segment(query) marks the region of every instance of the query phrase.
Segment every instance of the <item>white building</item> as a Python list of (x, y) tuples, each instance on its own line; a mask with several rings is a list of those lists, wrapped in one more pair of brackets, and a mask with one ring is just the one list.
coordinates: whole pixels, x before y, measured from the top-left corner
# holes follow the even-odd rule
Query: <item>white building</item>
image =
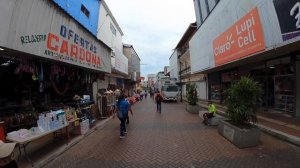
[(99, 16), (98, 27), (98, 31), (97, 38), (111, 48), (111, 57), (112, 73), (110, 74), (106, 74), (105, 79), (102, 84), (101, 87), (106, 88), (109, 86), (107, 85), (113, 85), (124, 88), (124, 78), (127, 78), (128, 74), (128, 59), (123, 53), (123, 43), (122, 39), (123, 33), (121, 29), (106, 3), (104, 0), (101, 0), (100, 12)]

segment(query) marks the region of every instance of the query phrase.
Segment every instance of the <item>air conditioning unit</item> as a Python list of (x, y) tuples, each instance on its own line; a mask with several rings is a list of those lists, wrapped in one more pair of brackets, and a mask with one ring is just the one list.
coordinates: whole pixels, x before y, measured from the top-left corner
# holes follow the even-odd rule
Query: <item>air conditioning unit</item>
[(111, 57), (115, 57), (115, 51), (113, 50), (111, 50)]

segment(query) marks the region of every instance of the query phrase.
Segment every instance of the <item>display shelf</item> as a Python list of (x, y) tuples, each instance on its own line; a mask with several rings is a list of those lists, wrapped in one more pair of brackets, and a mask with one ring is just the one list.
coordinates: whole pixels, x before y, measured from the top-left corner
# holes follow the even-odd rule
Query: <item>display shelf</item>
[(280, 95), (278, 94), (275, 99), (275, 107), (276, 109), (289, 112), (293, 112), (294, 110), (294, 96), (292, 95)]
[(293, 83), (294, 79), (294, 75), (292, 74), (280, 74), (282, 75), (278, 75), (274, 76), (274, 107), (279, 110), (289, 112), (294, 112), (295, 107), (295, 98), (293, 89), (294, 87)]

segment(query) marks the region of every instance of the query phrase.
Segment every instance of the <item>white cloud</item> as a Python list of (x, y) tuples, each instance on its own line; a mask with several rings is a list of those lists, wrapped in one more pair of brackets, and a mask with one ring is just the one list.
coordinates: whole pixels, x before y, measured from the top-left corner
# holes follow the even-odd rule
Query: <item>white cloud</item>
[(124, 34), (123, 39), (123, 43), (132, 44), (141, 59), (141, 63), (147, 65), (141, 65), (141, 72), (143, 76), (147, 76), (147, 74), (153, 74), (163, 70), (163, 67), (169, 65), (169, 58), (173, 52), (174, 49), (185, 31), (188, 27), (190, 23), (195, 22), (195, 15), (193, 3), (193, 0), (140, 0), (106, 0), (106, 2), (121, 28)]

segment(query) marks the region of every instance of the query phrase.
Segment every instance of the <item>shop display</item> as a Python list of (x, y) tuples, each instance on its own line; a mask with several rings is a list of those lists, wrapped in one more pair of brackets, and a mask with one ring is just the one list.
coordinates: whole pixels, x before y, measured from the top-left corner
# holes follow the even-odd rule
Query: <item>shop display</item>
[(210, 94), (211, 92), (211, 100), (220, 100), (221, 99), (220, 94), (221, 90), (220, 89), (220, 85), (211, 85), (211, 89)]
[(19, 131), (14, 131), (7, 133), (7, 137), (13, 139), (22, 139), (29, 138), (32, 136), (33, 136), (45, 133), (62, 127), (68, 125), (68, 122), (66, 118), (65, 112), (62, 110), (58, 110), (56, 111), (52, 111), (44, 113), (42, 113), (39, 115), (39, 119), (37, 121), (37, 127), (33, 127), (29, 129), (24, 129), (24, 128), (17, 130)]
[[(278, 76), (274, 76), (274, 90), (275, 102), (274, 100), (275, 109), (277, 109), (288, 112), (294, 112), (294, 103), (295, 99), (293, 90), (294, 86), (293, 85), (294, 81), (293, 79), (293, 75), (276, 75)], [(288, 81), (290, 82), (287, 82)]]
[(57, 111), (51, 111), (47, 113), (43, 113), (39, 115), (39, 118), (37, 122), (38, 127), (43, 133), (43, 131), (47, 131), (58, 128), (64, 125), (67, 125), (68, 123), (67, 119), (66, 118), (65, 112), (63, 110), (59, 110)]
[(89, 129), (89, 125), (90, 127), (89, 123), (89, 119), (86, 119), (80, 122), (80, 133), (82, 134), (86, 134), (86, 133)]

